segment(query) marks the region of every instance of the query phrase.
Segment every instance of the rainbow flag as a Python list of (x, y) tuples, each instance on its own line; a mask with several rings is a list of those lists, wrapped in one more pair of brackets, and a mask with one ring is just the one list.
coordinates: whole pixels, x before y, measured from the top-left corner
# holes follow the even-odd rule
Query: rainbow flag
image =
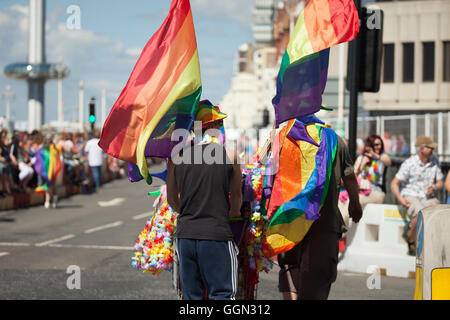
[(34, 168), (37, 174), (39, 174), (45, 181), (44, 185), (37, 187), (35, 190), (36, 193), (42, 193), (46, 191), (50, 186), (50, 185), (54, 184), (56, 180), (62, 169), (62, 162), (60, 156), (60, 154), (55, 147), (53, 143), (48, 150), (44, 146), (40, 148), (36, 154), (36, 161), (34, 165)]
[(146, 157), (158, 157), (165, 158), (169, 156), (171, 150), (183, 137), (176, 141), (171, 141), (172, 131), (181, 128), (189, 130), (192, 126), (202, 90), (198, 52), (192, 14), (189, 0), (173, 0), (169, 13), (162, 25), (145, 46), (127, 83), (112, 109), (104, 125), (99, 145), (108, 154), (138, 167), (139, 175), (130, 180), (134, 181), (144, 178), (150, 184), (152, 180), (147, 168)]
[(269, 246), (268, 255), (272, 256), (289, 250), (302, 240), (315, 220), (320, 217), (320, 211), (326, 199), (333, 165), (337, 149), (337, 136), (335, 132), (317, 118), (311, 115), (290, 121), (276, 136), (274, 146), (275, 158), (278, 163), (278, 171), (275, 178), (268, 210), (270, 221), (267, 233), (267, 239)]
[(359, 30), (359, 18), (353, 0), (309, 0), (298, 18), (296, 25), (283, 57), (277, 79), (277, 92), (272, 101), (275, 111), (276, 126), (285, 121), (319, 111), (322, 103), (322, 94), (326, 86), (329, 55), (329, 48), (337, 44), (353, 40)]

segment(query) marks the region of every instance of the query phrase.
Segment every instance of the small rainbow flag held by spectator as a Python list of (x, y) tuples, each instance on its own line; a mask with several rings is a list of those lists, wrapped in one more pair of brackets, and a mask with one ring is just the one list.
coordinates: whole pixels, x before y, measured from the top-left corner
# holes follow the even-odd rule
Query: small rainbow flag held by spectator
[(147, 167), (146, 157), (155, 157), (166, 158), (170, 156), (171, 149), (180, 141), (171, 141), (172, 132), (176, 129), (181, 128), (189, 130), (192, 126), (202, 90), (198, 52), (191, 9), (189, 0), (173, 0), (169, 13), (159, 30), (155, 33), (144, 48), (126, 85), (111, 111), (104, 125), (99, 145), (107, 154), (130, 163), (129, 170), (133, 175), (129, 177), (132, 182), (144, 178), (149, 184), (153, 181)]
[(36, 161), (34, 167), (36, 171), (45, 181), (44, 185), (37, 187), (35, 190), (36, 193), (44, 193), (56, 180), (62, 169), (62, 164), (59, 153), (52, 143), (48, 151), (44, 146), (40, 148), (36, 155)]
[(265, 255), (269, 257), (289, 250), (302, 240), (315, 220), (320, 217), (320, 211), (325, 201), (331, 176), (332, 168), (337, 149), (337, 136), (335, 132), (313, 115), (311, 115), (290, 121), (275, 137), (273, 151), (278, 162), (279, 168), (275, 178), (268, 210), (268, 215), (270, 222), (267, 234), (268, 249)]
[(298, 19), (282, 60), (277, 80), (277, 92), (272, 101), (275, 111), (276, 126), (285, 121), (305, 115), (312, 114), (320, 110), (322, 102), (322, 94), (325, 88), (327, 77), (329, 54), (329, 48), (337, 44), (353, 40), (359, 30), (359, 18), (353, 0), (309, 0)]

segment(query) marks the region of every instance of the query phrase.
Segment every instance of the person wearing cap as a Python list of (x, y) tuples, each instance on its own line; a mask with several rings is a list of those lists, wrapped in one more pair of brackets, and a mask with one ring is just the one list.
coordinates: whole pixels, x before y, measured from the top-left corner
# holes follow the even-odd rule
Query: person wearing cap
[[(433, 156), (433, 152), (437, 145), (431, 138), (424, 136), (419, 136), (416, 141), (416, 154), (404, 161), (391, 183), (391, 189), (400, 204), (407, 209), (407, 214), (410, 220), (410, 224), (405, 229), (403, 236), (408, 244), (409, 254), (415, 255), (416, 226), (417, 222), (417, 215), (420, 210), (426, 207), (439, 204), (439, 200), (435, 197), (435, 192), (442, 188), (444, 176), (442, 172), (437, 159)], [(400, 185), (404, 185), (400, 193)]]
[(241, 184), (242, 176), (236, 156), (229, 155), (220, 140), (220, 129), (223, 125), (223, 121), (227, 116), (208, 101), (201, 101), (196, 114), (196, 124), (201, 123), (200, 137), (196, 136), (193, 142), (182, 149), (178, 154), (172, 155), (168, 165), (167, 186), (167, 200), (172, 209), (179, 213), (177, 220), (177, 226), (174, 234), (175, 242), (174, 246), (178, 257), (181, 292), (185, 300), (199, 300), (204, 299), (204, 289), (208, 294), (208, 298), (212, 300), (231, 300), (235, 299), (237, 288), (238, 249), (233, 240), (233, 236), (228, 218), (240, 216), (242, 197)]

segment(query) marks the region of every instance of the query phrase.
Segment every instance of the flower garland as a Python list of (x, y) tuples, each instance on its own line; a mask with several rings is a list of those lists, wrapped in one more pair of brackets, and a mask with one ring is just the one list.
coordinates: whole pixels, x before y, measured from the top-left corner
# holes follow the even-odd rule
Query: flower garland
[(156, 208), (152, 219), (148, 220), (145, 229), (141, 231), (134, 245), (135, 252), (131, 263), (133, 267), (144, 272), (150, 272), (154, 275), (158, 275), (164, 270), (171, 271), (173, 267), (173, 234), (176, 224), (176, 214), (168, 205), (167, 200), (163, 200), (161, 195), (155, 200)]
[(246, 231), (247, 245), (247, 249), (250, 269), (255, 270), (259, 272), (263, 271), (268, 272), (272, 269), (273, 265), (272, 260), (266, 258), (263, 252), (267, 246), (267, 243), (265, 233), (268, 223), (267, 217), (261, 214), (260, 210), (264, 176), (265, 167), (258, 163), (247, 165), (247, 168), (243, 170), (243, 174), (251, 177), (252, 192), (251, 203), (251, 207), (252, 211), (250, 217), (250, 224)]

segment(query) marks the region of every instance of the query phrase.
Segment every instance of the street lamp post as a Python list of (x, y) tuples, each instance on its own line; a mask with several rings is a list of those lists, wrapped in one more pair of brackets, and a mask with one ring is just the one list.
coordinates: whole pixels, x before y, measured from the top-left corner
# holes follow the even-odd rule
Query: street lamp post
[(82, 81), (80, 81), (79, 90), (79, 104), (78, 109), (79, 107), (79, 126), (81, 131), (83, 131), (84, 127), (84, 86), (84, 82)]
[(10, 100), (15, 99), (15, 94), (12, 92), (11, 87), (10, 85), (7, 85), (4, 94), (2, 94), (2, 98), (5, 99), (6, 109), (6, 117), (9, 127), (9, 122), (11, 118), (10, 116), (11, 110)]
[(61, 123), (64, 121), (63, 103), (62, 94), (62, 77), (63, 69), (62, 58), (59, 58), (58, 62), (56, 65), (57, 78), (58, 88), (58, 122)]

